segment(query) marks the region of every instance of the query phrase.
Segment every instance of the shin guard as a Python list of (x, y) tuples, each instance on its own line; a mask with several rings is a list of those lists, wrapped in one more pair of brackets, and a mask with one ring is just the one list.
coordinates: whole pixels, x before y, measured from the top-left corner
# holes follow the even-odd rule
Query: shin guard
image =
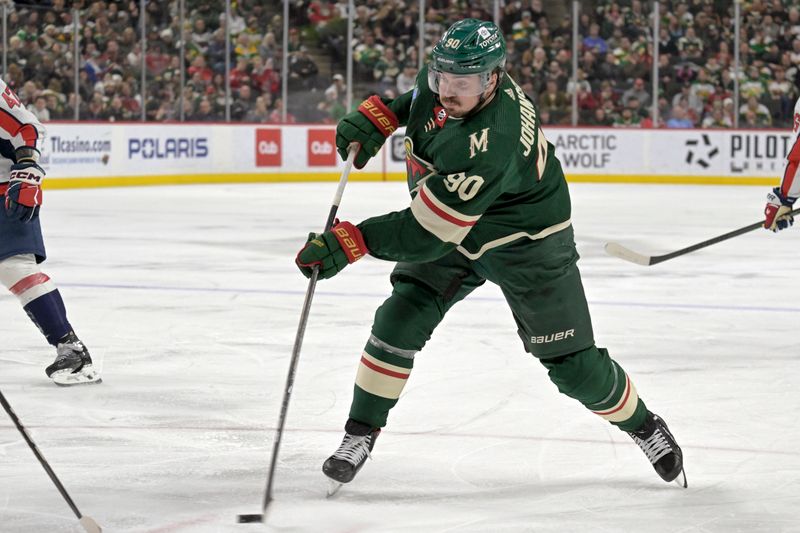
[(392, 294), (377, 311), (371, 335), (364, 349), (359, 365), (350, 412), (350, 418), (376, 428), (384, 427), (390, 410), (397, 402), (411, 372), (415, 355), (424, 345), (443, 316), (443, 306), (436, 295), (429, 289), (411, 282), (397, 281)]
[(65, 306), (57, 288), (47, 275), (41, 272), (33, 254), (21, 254), (0, 261), (0, 280), (19, 300), (28, 316), (47, 339), (50, 344), (55, 346), (64, 336), (72, 330), (67, 318)]

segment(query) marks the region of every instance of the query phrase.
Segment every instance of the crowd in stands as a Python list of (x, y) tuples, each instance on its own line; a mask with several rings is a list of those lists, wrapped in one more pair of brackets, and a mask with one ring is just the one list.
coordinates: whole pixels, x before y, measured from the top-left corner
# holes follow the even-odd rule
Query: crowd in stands
[[(345, 114), (345, 71), (349, 47), (354, 59), (352, 92), (356, 104), (372, 92), (392, 98), (412, 88), (419, 63), (419, 0), (355, 0), (354, 42), (347, 43), (347, 0), (290, 0), (286, 82), (290, 91), (285, 110), (281, 97), (283, 25), (282, 1), (233, 0), (229, 24), (231, 41), (226, 43), (224, 1), (187, 0), (183, 27), (176, 0), (151, 0), (146, 3), (146, 49), (142, 51), (139, 1), (48, 0), (23, 2), (0, 1), (8, 7), (7, 82), (41, 120), (73, 120), (102, 121), (151, 120), (223, 121), (228, 103), (231, 120), (239, 122), (281, 122), (284, 111), (288, 121), (334, 123)], [(734, 37), (733, 2), (721, 0), (661, 0), (657, 40), (652, 38), (653, 18), (649, 2), (630, 0), (581, 2), (577, 80), (571, 80), (573, 23), (569, 9), (562, 9), (563, 17), (548, 16), (541, 0), (501, 0), (500, 26), (508, 41), (507, 71), (536, 102), (544, 124), (571, 124), (573, 96), (577, 96), (578, 124), (619, 127), (730, 128), (738, 116), (739, 127), (789, 127), (800, 80), (800, 8), (794, 0), (746, 0), (742, 2), (739, 109), (734, 109)], [(465, 17), (493, 20), (492, 0), (426, 0), (423, 58), (450, 24)], [(658, 48), (658, 124), (652, 123), (654, 46)], [(78, 86), (75, 91), (73, 40), (77, 22), (80, 36)], [(226, 102), (225, 65), (230, 64), (230, 101)], [(184, 81), (181, 85), (180, 46), (185, 50)], [(144, 92), (141, 80), (144, 63), (146, 82)]]

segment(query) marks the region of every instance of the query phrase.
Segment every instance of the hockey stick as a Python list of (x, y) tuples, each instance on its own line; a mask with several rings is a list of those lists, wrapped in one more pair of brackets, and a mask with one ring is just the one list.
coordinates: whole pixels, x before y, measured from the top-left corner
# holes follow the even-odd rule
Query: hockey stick
[[(652, 256), (638, 253), (616, 242), (610, 242), (605, 245), (605, 249), (608, 254), (630, 262), (645, 266), (651, 266), (695, 251), (741, 235), (762, 227), (764, 223), (763, 220), (749, 225), (713, 238), (667, 254)], [(800, 212), (800, 207), (786, 214), (794, 216)]]
[(13, 422), (36, 457), (60, 493), (74, 513), (87, 533), (100, 533), (102, 530), (92, 518), (81, 514), (81, 513), (36, 445), (25, 429), (14, 411), (0, 391), (0, 403)]
[[(313, 296), (319, 273), (319, 266), (314, 266), (305, 297), (290, 363), (272, 454), (261, 514), (243, 514), (237, 515), (237, 522), (242, 523), (265, 522), (267, 509), (272, 500), (272, 490), (278, 455), (299, 357)], [(353, 163), (358, 150), (358, 145), (352, 143), (348, 150), (348, 157), (345, 163), (329, 214), (323, 231), (328, 231), (333, 225)]]

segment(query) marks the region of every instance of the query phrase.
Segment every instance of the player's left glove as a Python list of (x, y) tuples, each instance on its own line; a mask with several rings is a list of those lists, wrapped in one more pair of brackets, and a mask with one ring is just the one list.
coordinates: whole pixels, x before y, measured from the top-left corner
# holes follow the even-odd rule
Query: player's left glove
[(369, 252), (359, 229), (349, 222), (341, 222), (332, 227), (330, 231), (319, 234), (311, 233), (306, 244), (299, 252), (295, 262), (305, 277), (310, 278), (312, 274), (314, 266), (319, 266), (319, 278), (324, 279), (331, 278), (349, 264), (363, 257)]
[(5, 211), (8, 217), (20, 220), (26, 223), (37, 218), (42, 200), (41, 183), (45, 174), (44, 170), (37, 164), (39, 153), (34, 147), (22, 146), (16, 150), (16, 162), (10, 167), (8, 187), (6, 191), (4, 203)]
[(781, 193), (780, 187), (775, 187), (767, 196), (767, 203), (764, 210), (765, 215), (764, 228), (776, 232), (787, 228), (793, 224), (794, 218), (790, 213), (797, 198), (787, 197)]

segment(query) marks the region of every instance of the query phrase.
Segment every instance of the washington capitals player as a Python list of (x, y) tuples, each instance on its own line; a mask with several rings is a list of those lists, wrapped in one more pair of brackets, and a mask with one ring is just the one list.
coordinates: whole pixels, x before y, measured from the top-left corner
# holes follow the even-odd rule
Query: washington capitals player
[(56, 360), (46, 368), (46, 374), (59, 385), (99, 382), (100, 378), (94, 369), (89, 352), (76, 335), (67, 318), (65, 307), (60, 294), (54, 283), (38, 266), (46, 257), (38, 214), (42, 201), (41, 184), (45, 174), (38, 162), (44, 139), (45, 130), (32, 113), (26, 109), (4, 81), (0, 79), (0, 156), (0, 192), (3, 196), (3, 212), (0, 216), (0, 282), (18, 298), (25, 311), (50, 344), (56, 348)]
[(552, 144), (545, 139), (535, 105), (505, 71), (505, 41), (495, 24), (468, 18), (451, 26), (433, 49), (431, 63), (419, 73), (414, 90), (390, 101), (371, 96), (337, 125), (337, 147), (343, 156), (352, 141), (361, 145), (354, 164), (360, 168), (377, 153), (386, 138), (399, 126), (406, 125), (407, 178), (412, 200), (408, 209), (367, 219), (357, 225), (342, 221), (327, 232), (312, 235), (297, 257), (297, 264), (307, 277), (317, 265), (323, 280), (366, 254), (398, 263), (391, 276), (394, 291), (376, 312), (371, 334), (360, 358), (346, 432), (339, 449), (323, 464), (323, 472), (336, 483), (350, 482), (365, 462), (411, 374), (414, 360), (448, 310), (487, 280), (499, 285), (513, 314), (522, 344), (545, 368), (560, 392), (582, 403), (590, 411), (631, 435), (662, 479), (686, 485), (682, 452), (663, 420), (648, 410), (630, 377), (605, 349), (595, 346), (589, 312), (581, 281), (570, 218), (571, 207), (567, 184)]
[(764, 228), (776, 232), (791, 226), (794, 220), (790, 213), (793, 209), (794, 204), (800, 195), (800, 157), (800, 97), (795, 104), (793, 116), (793, 130), (794, 140), (791, 148), (787, 156), (787, 160), (783, 176), (779, 187), (774, 188), (767, 196), (767, 203), (765, 207), (765, 217)]

